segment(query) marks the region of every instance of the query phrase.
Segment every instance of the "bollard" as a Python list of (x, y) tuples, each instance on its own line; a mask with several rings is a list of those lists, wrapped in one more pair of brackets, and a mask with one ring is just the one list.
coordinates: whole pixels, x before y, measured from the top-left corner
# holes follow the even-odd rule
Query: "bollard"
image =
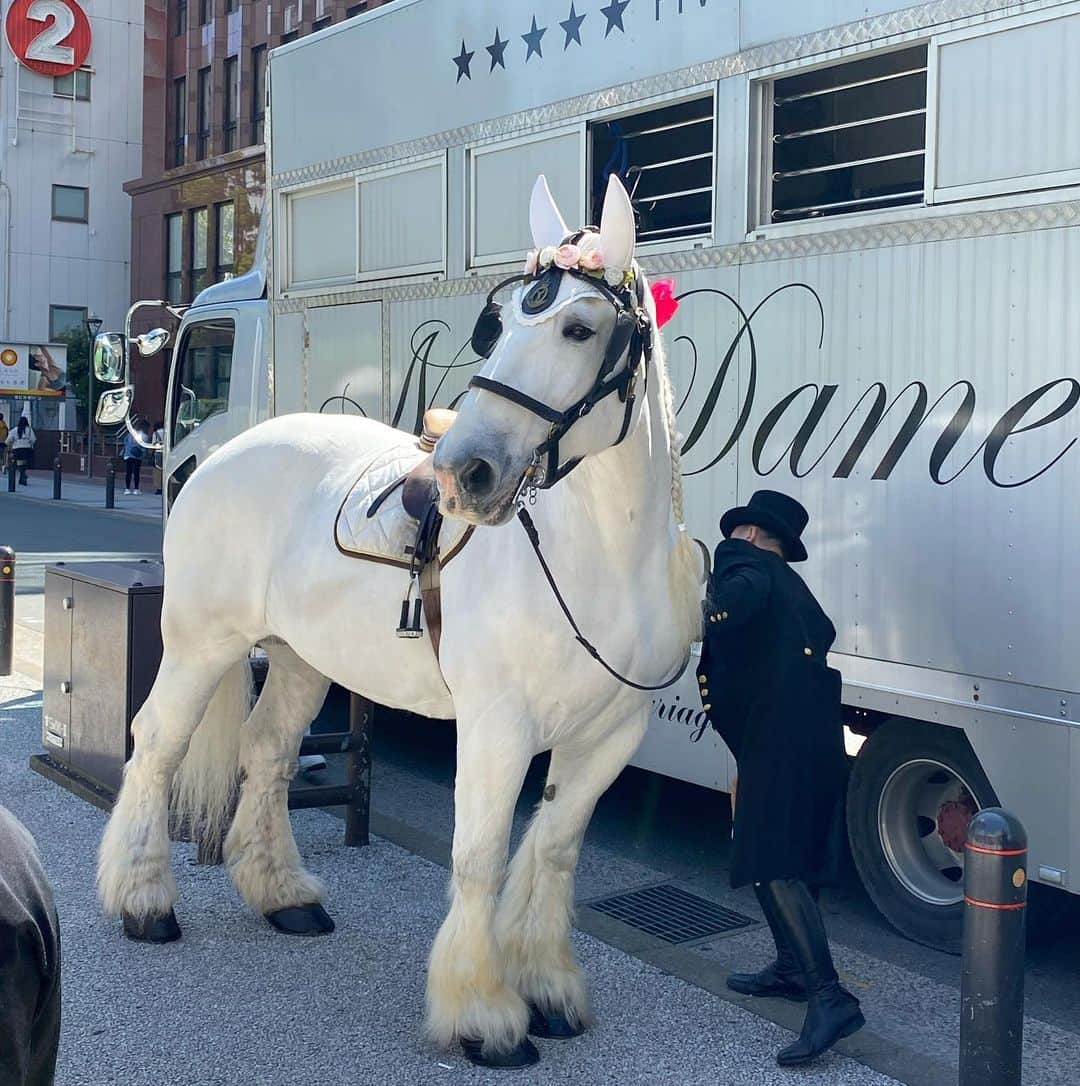
[(110, 462), (106, 471), (105, 494), (105, 507), (112, 510), (115, 506), (115, 479), (116, 473), (114, 465)]
[(965, 849), (965, 907), (962, 966), (959, 1086), (1020, 1086), (1023, 1024), (1026, 904), (1027, 894), (1027, 836), (1017, 817), (998, 807), (981, 810), (969, 824)]
[(9, 492), (15, 492), (16, 488), (16, 482), (17, 466), (13, 456), (9, 454), (7, 470), (7, 488)]
[(0, 545), (0, 676), (7, 676), (12, 673), (14, 628), (15, 577), (15, 553), (12, 548)]
[(53, 500), (61, 500), (62, 475), (62, 461), (58, 454), (54, 459), (53, 466)]

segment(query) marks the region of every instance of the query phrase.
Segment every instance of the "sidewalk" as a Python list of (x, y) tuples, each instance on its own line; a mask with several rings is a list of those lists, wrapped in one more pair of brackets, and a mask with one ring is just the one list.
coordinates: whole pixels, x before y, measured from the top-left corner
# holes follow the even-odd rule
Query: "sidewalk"
[[(115, 495), (115, 509), (109, 511), (160, 521), (162, 515), (163, 497), (153, 493), (151, 469), (143, 473), (150, 487), (139, 495), (123, 495), (123, 475), (117, 475)], [(105, 480), (97, 478), (89, 479), (84, 476), (65, 474), (62, 479), (61, 502), (77, 506), (88, 507), (105, 510)], [(53, 471), (36, 469), (28, 472), (28, 486), (16, 485), (15, 496), (53, 502)], [(14, 496), (7, 491), (7, 476), (5, 472), (0, 480), (0, 501)]]
[[(327, 906), (338, 924), (335, 935), (299, 941), (278, 935), (240, 903), (222, 868), (197, 867), (190, 846), (174, 845), (173, 857), (181, 892), (177, 911), (185, 934), (179, 943), (157, 948), (123, 940), (116, 922), (103, 919), (93, 898), (94, 861), (106, 816), (28, 770), (27, 758), (40, 749), (40, 695), (33, 682), (17, 679), (0, 680), (0, 774), (4, 802), (34, 833), (55, 889), (64, 942), (63, 1025), (57, 1086), (158, 1083), (210, 1086), (291, 1086), (299, 1081), (331, 1086), (449, 1082), (491, 1084), (500, 1075), (471, 1067), (457, 1051), (442, 1052), (427, 1045), (421, 1034), (426, 955), (445, 910), (446, 870), (382, 838), (357, 851), (343, 848), (341, 821), (322, 811), (294, 812), (292, 822), (305, 863), (327, 884)], [(598, 1024), (583, 1037), (567, 1042), (540, 1041), (541, 1064), (506, 1076), (521, 1084), (677, 1084), (685, 1086), (789, 1086), (795, 1081), (838, 1086), (897, 1086), (896, 1080), (835, 1053), (795, 1076), (775, 1065), (774, 1052), (792, 1039), (790, 1032), (582, 932), (574, 940), (594, 993)]]

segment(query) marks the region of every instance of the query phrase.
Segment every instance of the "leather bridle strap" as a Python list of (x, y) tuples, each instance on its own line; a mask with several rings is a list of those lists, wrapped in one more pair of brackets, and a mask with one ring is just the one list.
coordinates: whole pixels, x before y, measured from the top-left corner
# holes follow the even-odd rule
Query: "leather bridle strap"
[(691, 657), (689, 649), (682, 663), (674, 674), (662, 683), (654, 684), (642, 684), (626, 678), (605, 661), (596, 648), (582, 633), (562, 595), (541, 550), (539, 536), (534, 522), (524, 507), (519, 507), (517, 517), (522, 524), (549, 586), (561, 610), (574, 632), (576, 639), (589, 654), (614, 678), (623, 685), (644, 692), (654, 692), (668, 688), (678, 681), (685, 673)]

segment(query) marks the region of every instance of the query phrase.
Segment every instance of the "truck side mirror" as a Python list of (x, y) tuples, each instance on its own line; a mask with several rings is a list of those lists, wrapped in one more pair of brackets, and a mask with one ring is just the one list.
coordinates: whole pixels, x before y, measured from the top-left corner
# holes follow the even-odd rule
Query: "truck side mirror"
[(133, 399), (134, 389), (132, 385), (126, 385), (122, 388), (106, 391), (101, 394), (95, 417), (96, 424), (100, 426), (113, 426), (124, 422), (130, 410)]
[(139, 352), (142, 357), (150, 357), (158, 353), (169, 342), (170, 334), (168, 330), (162, 328), (158, 328), (134, 338), (134, 342)]
[(94, 373), (97, 380), (103, 383), (114, 384), (122, 382), (124, 378), (124, 337), (116, 333), (100, 333), (95, 338), (93, 352)]

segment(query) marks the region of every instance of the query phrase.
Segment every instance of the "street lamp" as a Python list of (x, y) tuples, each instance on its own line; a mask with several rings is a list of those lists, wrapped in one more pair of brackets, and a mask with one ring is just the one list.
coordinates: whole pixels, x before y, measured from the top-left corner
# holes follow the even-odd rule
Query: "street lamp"
[(93, 423), (94, 419), (93, 400), (93, 382), (94, 374), (93, 363), (94, 341), (103, 323), (103, 319), (95, 315), (88, 315), (85, 319), (85, 325), (88, 336), (87, 412), (87, 449), (86, 466), (88, 479), (93, 477)]

